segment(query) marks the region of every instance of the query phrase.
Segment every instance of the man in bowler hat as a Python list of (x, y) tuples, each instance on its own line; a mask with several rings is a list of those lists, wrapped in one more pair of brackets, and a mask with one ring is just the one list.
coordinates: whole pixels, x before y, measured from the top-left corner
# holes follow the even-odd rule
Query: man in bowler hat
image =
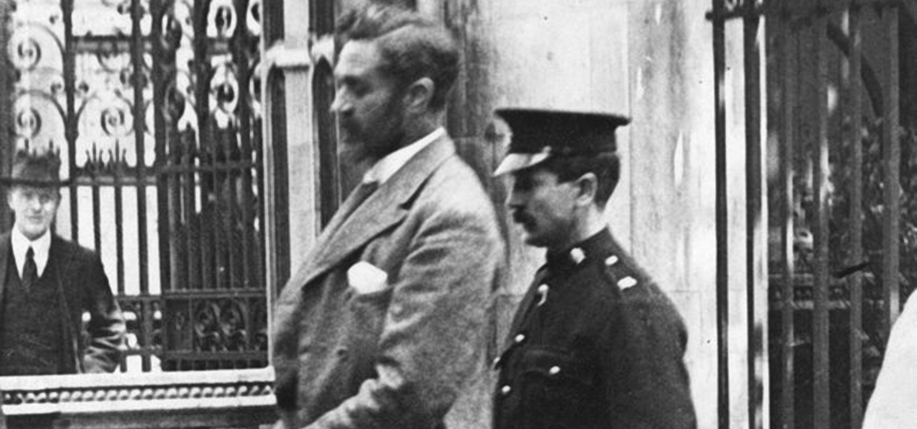
[[(60, 178), (60, 161), (58, 152), (53, 150), (30, 151), (24, 150), (16, 153), (10, 176), (0, 178), (0, 182), (8, 185), (7, 203), (16, 216), (12, 230), (0, 236), (0, 375), (10, 376), (113, 372), (117, 366), (124, 349), (125, 324), (118, 305), (115, 301), (98, 253), (56, 235), (51, 230), (61, 198), (59, 187), (67, 185)], [(88, 313), (88, 341), (81, 338), (84, 313)]]
[(546, 263), (539, 269), (514, 318), (505, 346), (493, 366), (499, 373), (495, 395), (494, 428), (554, 428), (577, 429), (597, 428), (660, 429), (696, 428), (696, 420), (683, 358), (687, 340), (686, 328), (673, 303), (610, 235), (603, 216), (604, 208), (617, 183), (620, 174), (614, 132), (629, 121), (617, 115), (522, 109), (498, 109), (496, 113), (510, 126), (512, 137), (508, 153), (494, 174), (511, 176), (512, 185), (506, 202), (515, 222), (522, 226), (524, 243), (546, 249)]
[(467, 382), (482, 364), (487, 302), (501, 278), (504, 253), (494, 208), (475, 173), (459, 156), (444, 127), (447, 96), (458, 75), (458, 48), (450, 33), (440, 24), (413, 11), (374, 4), (346, 14), (339, 21), (337, 34), (342, 46), (334, 72), (336, 92), (332, 108), (340, 124), (342, 153), (350, 163), (370, 165), (362, 181), (329, 222), (301, 266), (282, 291), (275, 308), (273, 330), (273, 362), (276, 374), (275, 389), (282, 428), (354, 428), (443, 429), (444, 417)]

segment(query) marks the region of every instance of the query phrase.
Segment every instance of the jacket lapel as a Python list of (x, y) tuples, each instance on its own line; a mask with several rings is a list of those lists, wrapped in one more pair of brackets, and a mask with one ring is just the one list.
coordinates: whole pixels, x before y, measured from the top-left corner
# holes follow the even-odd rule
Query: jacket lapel
[(51, 265), (52, 260), (57, 269), (59, 288), (61, 294), (65, 293), (68, 289), (69, 281), (71, 277), (69, 274), (69, 267), (73, 259), (75, 251), (75, 247), (67, 246), (63, 238), (56, 235), (52, 235), (52, 242), (49, 251), (49, 259), (47, 267)]
[(61, 316), (62, 331), (64, 336), (63, 344), (67, 347), (65, 362), (73, 368), (66, 368), (80, 374), (84, 371), (79, 356), (79, 346), (77, 341), (80, 337), (80, 324), (72, 319), (74, 314), (80, 314), (71, 311), (68, 293), (73, 291), (66, 282), (73, 277), (69, 275), (69, 266), (73, 258), (75, 248), (65, 245), (62, 238), (52, 234), (52, 242), (49, 251), (49, 259), (46, 269), (53, 267), (55, 271), (56, 282), (55, 286), (58, 293), (58, 300)]
[(5, 282), (7, 274), (7, 270), (11, 253), (11, 235), (10, 231), (0, 235), (0, 319), (2, 319), (3, 311), (3, 301), (5, 290)]
[(339, 263), (353, 252), (362, 247), (377, 235), (401, 221), (406, 215), (410, 200), (430, 175), (447, 159), (455, 154), (455, 147), (451, 139), (445, 136), (429, 144), (414, 156), (373, 194), (350, 214), (345, 220), (342, 215), (349, 204), (353, 204), (352, 194), (338, 211), (317, 241), (304, 265), (290, 283), (294, 285), (304, 286)]

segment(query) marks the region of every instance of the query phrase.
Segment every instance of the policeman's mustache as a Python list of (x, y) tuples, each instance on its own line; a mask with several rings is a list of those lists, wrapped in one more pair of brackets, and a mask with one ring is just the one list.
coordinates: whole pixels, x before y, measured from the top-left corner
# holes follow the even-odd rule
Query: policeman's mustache
[(522, 212), (518, 211), (514, 211), (512, 214), (513, 222), (520, 224), (529, 224), (534, 223), (534, 219), (530, 216)]

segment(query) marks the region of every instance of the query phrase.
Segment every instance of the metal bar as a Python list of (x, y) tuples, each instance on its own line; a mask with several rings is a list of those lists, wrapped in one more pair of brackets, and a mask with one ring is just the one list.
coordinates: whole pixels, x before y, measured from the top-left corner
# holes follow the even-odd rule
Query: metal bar
[(141, 317), (140, 336), (139, 340), (141, 355), (141, 362), (142, 372), (150, 372), (152, 367), (152, 356), (157, 354), (152, 341), (153, 335), (154, 313), (152, 307), (153, 305), (149, 298), (149, 295), (145, 295), (147, 299), (144, 299), (138, 302), (139, 317)]
[[(729, 256), (728, 249), (729, 233), (728, 228), (727, 161), (726, 144), (725, 53), (725, 20), (714, 20), (713, 25), (715, 99), (715, 211), (717, 254), (716, 259), (717, 350), (718, 386), (718, 424), (720, 429), (728, 429), (730, 424), (729, 371), (728, 325), (729, 321), (728, 314), (729, 309), (728, 294), (728, 266)], [(713, 11), (719, 16), (724, 7), (724, 0), (713, 0)]]
[[(765, 173), (763, 141), (762, 82), (761, 69), (763, 48), (760, 43), (759, 34), (764, 31), (761, 17), (750, 12), (744, 20), (743, 26), (745, 102), (746, 174), (746, 332), (748, 345), (746, 355), (748, 396), (747, 400), (749, 429), (760, 428), (769, 418), (763, 414), (765, 407), (763, 395), (755, 386), (763, 385), (765, 337), (755, 332), (760, 328), (759, 322), (766, 326), (766, 319), (762, 321), (758, 314), (758, 291), (764, 294), (766, 304), (767, 278), (761, 262), (766, 263), (766, 210), (764, 205), (765, 185), (763, 178)], [(745, 3), (745, 8), (752, 12), (757, 2), (750, 1)]]
[[(173, 225), (184, 227), (184, 240), (177, 240), (176, 247), (184, 250), (178, 254), (184, 257), (176, 263), (180, 266), (178, 282), (172, 291), (189, 290), (201, 287), (207, 279), (205, 262), (202, 256), (204, 252), (204, 230), (210, 230), (209, 226), (202, 226), (203, 222), (195, 216), (195, 196), (197, 185), (196, 177), (189, 167), (194, 163), (194, 149), (196, 142), (193, 130), (176, 131), (172, 128), (169, 143), (172, 153), (171, 159), (173, 164), (179, 164), (189, 169), (187, 173), (175, 176), (172, 191), (172, 201)], [(177, 124), (169, 124), (173, 127)]]
[(899, 197), (900, 190), (899, 177), (901, 150), (898, 130), (899, 124), (899, 94), (898, 33), (898, 7), (890, 7), (882, 10), (882, 25), (885, 30), (885, 41), (888, 47), (885, 57), (886, 94), (883, 118), (883, 149), (885, 169), (884, 173), (883, 204), (886, 208), (883, 223), (883, 245), (882, 282), (884, 302), (888, 305), (884, 321), (885, 333), (889, 332), (900, 311), (900, 294), (898, 278), (900, 262), (899, 243), (900, 204)]
[[(0, 91), (8, 95), (0, 98), (0, 129), (7, 130), (13, 130), (15, 113), (14, 106), (14, 97), (9, 95), (14, 94), (15, 86), (15, 81), (12, 73), (0, 73)], [(0, 149), (0, 176), (10, 177), (12, 164), (16, 150), (16, 144), (1, 144)], [(0, 204), (0, 229), (7, 231), (13, 227), (13, 214), (8, 204)], [(15, 4), (11, 2), (0, 2), (0, 21), (8, 23), (12, 22), (12, 14), (15, 9)], [(14, 30), (12, 25), (3, 25), (0, 29), (0, 46), (9, 47)], [(3, 55), (0, 61), (5, 70), (15, 70), (9, 55)], [(0, 428), (3, 424), (3, 418), (0, 416)], [(6, 135), (11, 137), (12, 133)]]
[(814, 56), (815, 67), (815, 89), (813, 111), (816, 121), (816, 128), (814, 154), (814, 205), (815, 218), (814, 239), (815, 237), (813, 308), (813, 354), (814, 382), (813, 391), (814, 417), (813, 428), (818, 429), (828, 429), (830, 421), (829, 314), (828, 310), (829, 300), (829, 211), (828, 200), (830, 167), (829, 162), (827, 91), (827, 67), (828, 61), (826, 54), (828, 48), (825, 35), (827, 30), (828, 20), (826, 16), (820, 16), (814, 24), (812, 33), (814, 48), (810, 55)]
[[(853, 4), (847, 13), (845, 22), (851, 46), (848, 60), (842, 63), (847, 70), (843, 75), (847, 89), (847, 101), (843, 106), (847, 112), (849, 124), (846, 135), (848, 144), (851, 149), (850, 156), (852, 165), (850, 179), (850, 206), (849, 210), (850, 233), (849, 240), (850, 258), (848, 265), (860, 264), (863, 260), (863, 244), (862, 239), (863, 217), (863, 155), (861, 137), (861, 87), (860, 83), (861, 63), (860, 8)], [(859, 428), (862, 423), (863, 406), (862, 387), (862, 340), (863, 336), (862, 315), (862, 273), (858, 271), (850, 275), (848, 283), (850, 298), (849, 318), (850, 368), (849, 404), (851, 428)]]
[[(752, 7), (736, 7), (720, 12), (713, 11), (705, 14), (706, 20), (719, 20), (728, 21), (734, 19), (746, 18), (760, 16), (767, 17), (784, 13), (783, 8), (772, 7), (770, 2), (762, 1), (761, 0), (755, 1), (746, 0), (745, 3), (753, 3)], [(806, 9), (802, 8), (798, 8), (797, 14), (803, 16), (803, 18), (813, 18), (817, 15), (831, 15), (840, 11), (844, 10), (852, 4), (863, 6), (881, 7), (898, 6), (903, 4), (905, 0), (849, 0), (851, 1), (832, 2), (826, 5), (822, 4)]]
[[(234, 289), (233, 269), (230, 246), (236, 245), (232, 238), (234, 223), (236, 219), (234, 207), (232, 205), (236, 202), (233, 187), (224, 186), (224, 181), (229, 181), (232, 173), (220, 174), (214, 168), (214, 177), (212, 193), (213, 199), (209, 212), (211, 216), (212, 240), (213, 248), (209, 249), (214, 253), (213, 275), (215, 280), (212, 286), (217, 289)], [(223, 160), (216, 161), (219, 157), (215, 156), (214, 167), (225, 162), (231, 156), (232, 148), (236, 143), (235, 135), (236, 131), (232, 127), (224, 129), (216, 128), (214, 145), (216, 153), (223, 152)], [(224, 209), (229, 212), (224, 214)]]
[(132, 81), (134, 99), (133, 114), (134, 136), (137, 184), (137, 221), (138, 229), (137, 234), (139, 283), (140, 293), (145, 294), (149, 293), (149, 276), (148, 269), (149, 258), (148, 251), (146, 183), (143, 179), (147, 174), (145, 157), (146, 153), (145, 131), (146, 121), (145, 108), (146, 104), (143, 95), (144, 83), (143, 68), (144, 38), (142, 33), (141, 22), (143, 15), (143, 8), (140, 0), (131, 0), (132, 39), (131, 48), (131, 61), (133, 70)]
[[(193, 35), (192, 46), (194, 62), (192, 66), (192, 72), (194, 76), (194, 98), (196, 102), (195, 111), (198, 122), (197, 141), (201, 156), (197, 158), (202, 161), (205, 153), (209, 152), (210, 156), (209, 164), (210, 170), (207, 174), (210, 179), (210, 183), (216, 183), (216, 174), (213, 168), (216, 163), (214, 157), (216, 144), (212, 141), (214, 136), (213, 129), (214, 125), (210, 119), (210, 102), (209, 85), (212, 78), (210, 60), (208, 52), (207, 21), (209, 5), (201, 1), (196, 1), (193, 6), (192, 17)], [(191, 271), (197, 266), (201, 266), (201, 288), (212, 288), (215, 284), (215, 278), (216, 264), (210, 262), (209, 258), (205, 257), (197, 262), (192, 262)], [(216, 227), (211, 221), (207, 225), (199, 224), (201, 236), (209, 234), (212, 239), (217, 232)], [(185, 184), (184, 192), (187, 198), (194, 195), (198, 187), (192, 180)], [(192, 201), (192, 205), (185, 205), (185, 219), (195, 219), (195, 208)], [(207, 255), (214, 250), (205, 247), (206, 240), (200, 240), (201, 256)], [(201, 192), (201, 208), (206, 204), (206, 192)], [(187, 159), (189, 163), (194, 163), (189, 155)]]
[[(253, 116), (251, 99), (241, 94), (248, 94), (253, 70), (248, 66), (249, 60), (245, 47), (249, 46), (247, 26), (238, 25), (233, 36), (232, 49), (238, 82), (240, 90), (240, 97), (237, 110), (242, 159), (247, 161), (251, 159), (252, 151), (252, 139), (251, 124)], [(230, 267), (232, 273), (241, 273), (240, 283), (233, 288), (250, 286), (253, 280), (253, 268), (249, 262), (257, 244), (253, 242), (250, 232), (252, 228), (253, 210), (251, 168), (246, 168), (235, 173), (240, 175), (242, 182), (241, 195), (236, 195), (232, 203), (241, 205), (240, 220), (233, 219), (233, 228), (240, 224), (242, 231), (241, 243), (233, 243), (234, 246), (241, 245), (240, 259), (233, 260), (231, 264), (241, 264), (241, 267)], [(235, 3), (238, 16), (245, 17), (249, 4), (248, 0), (236, 0)], [(236, 192), (236, 186), (231, 186), (232, 192)]]
[[(142, 180), (144, 186), (155, 186), (156, 178), (152, 175), (146, 177), (141, 180), (131, 173), (131, 175), (124, 175), (121, 179), (121, 184), (125, 186), (132, 186), (136, 187)], [(73, 178), (73, 182), (79, 187), (87, 187), (92, 185), (92, 180), (84, 176), (83, 176)], [(101, 176), (96, 179), (98, 183), (103, 186), (114, 186), (114, 181), (112, 176)], [(132, 170), (128, 168), (127, 170)]]
[[(234, 171), (256, 168), (255, 161), (244, 160), (240, 162), (225, 162), (213, 167), (203, 166), (197, 166), (193, 164), (188, 164), (180, 163), (164, 165), (156, 170), (156, 174), (165, 175), (167, 176), (172, 175), (188, 173), (196, 173), (201, 174), (214, 172), (227, 173)], [(190, 144), (194, 144), (194, 138), (189, 138)]]
[[(781, 304), (781, 350), (782, 364), (780, 402), (780, 427), (784, 429), (795, 429), (795, 362), (794, 307), (795, 259), (793, 247), (794, 241), (794, 146), (796, 110), (797, 78), (794, 67), (797, 50), (793, 48), (798, 41), (798, 37), (792, 37), (789, 23), (785, 15), (780, 18), (780, 29), (782, 38), (780, 80), (782, 100), (781, 149), (779, 159), (781, 194), (781, 269), (782, 273)], [(783, 0), (782, 7), (787, 8), (790, 0)]]
[(270, 293), (267, 286), (266, 271), (266, 254), (269, 253), (266, 239), (267, 233), (266, 210), (267, 202), (265, 195), (264, 167), (265, 163), (263, 135), (263, 111), (262, 116), (255, 121), (253, 125), (253, 133), (256, 137), (257, 144), (255, 144), (253, 148), (255, 152), (254, 184), (260, 197), (255, 208), (255, 215), (257, 216), (258, 226), (256, 238), (256, 243), (259, 247), (259, 253), (257, 258), (254, 272), (257, 283), (253, 285), (265, 289), (268, 299), (268, 303), (272, 302), (270, 299)]
[(101, 253), (102, 248), (101, 241), (101, 209), (100, 184), (98, 180), (100, 171), (103, 167), (101, 154), (97, 151), (97, 146), (93, 143), (93, 149), (89, 159), (92, 164), (91, 169), (92, 184), (90, 188), (91, 192), (93, 236), (94, 247), (96, 251)]
[[(167, 161), (166, 143), (167, 139), (167, 125), (164, 113), (166, 106), (167, 70), (163, 63), (166, 57), (164, 44), (158, 42), (163, 39), (162, 29), (165, 10), (161, 0), (150, 0), (149, 6), (152, 20), (150, 38), (158, 43), (152, 43), (152, 62), (151, 79), (153, 87), (154, 135), (155, 171)], [(171, 186), (168, 176), (155, 173), (156, 182), (158, 229), (158, 244), (160, 279), (160, 292), (166, 295), (172, 288), (173, 280), (171, 239), (174, 222), (169, 207)], [(151, 305), (144, 305), (142, 322), (143, 346), (152, 348), (153, 326), (153, 313)], [(162, 347), (167, 349), (169, 345), (169, 336), (166, 332), (161, 332)], [(144, 357), (142, 363), (144, 373), (151, 369), (151, 359)], [(163, 331), (167, 329), (163, 326)]]
[(114, 188), (113, 186), (115, 210), (116, 258), (116, 280), (118, 295), (125, 295), (124, 239), (123, 227), (124, 223), (123, 206), (123, 189), (122, 178), (124, 170), (124, 160), (120, 152), (120, 145), (116, 143), (114, 152), (111, 158), (113, 165)]
[(705, 19), (713, 21), (721, 21), (725, 22), (730, 20), (739, 18), (743, 19), (752, 18), (765, 15), (769, 13), (771, 9), (770, 3), (764, 2), (759, 3), (754, 1), (746, 1), (744, 7), (735, 6), (730, 8), (723, 7), (718, 10), (714, 6), (714, 10), (705, 14)]
[[(66, 107), (66, 116), (64, 120), (66, 146), (69, 168), (69, 177), (75, 177), (77, 169), (76, 164), (76, 141), (78, 134), (75, 104), (75, 63), (76, 51), (70, 47), (74, 45), (73, 28), (73, 6), (74, 0), (62, 0), (61, 4), (64, 26), (63, 73), (65, 91)], [(69, 185), (70, 203), (71, 238), (74, 242), (78, 242), (79, 232), (78, 187), (74, 182)]]

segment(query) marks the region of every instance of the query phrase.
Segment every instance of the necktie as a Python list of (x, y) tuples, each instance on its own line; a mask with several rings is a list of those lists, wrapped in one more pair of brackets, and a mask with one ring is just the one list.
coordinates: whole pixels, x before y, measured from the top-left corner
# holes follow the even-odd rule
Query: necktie
[(32, 246), (27, 250), (25, 263), (23, 268), (22, 285), (28, 291), (38, 278), (37, 267), (34, 258), (34, 252)]

